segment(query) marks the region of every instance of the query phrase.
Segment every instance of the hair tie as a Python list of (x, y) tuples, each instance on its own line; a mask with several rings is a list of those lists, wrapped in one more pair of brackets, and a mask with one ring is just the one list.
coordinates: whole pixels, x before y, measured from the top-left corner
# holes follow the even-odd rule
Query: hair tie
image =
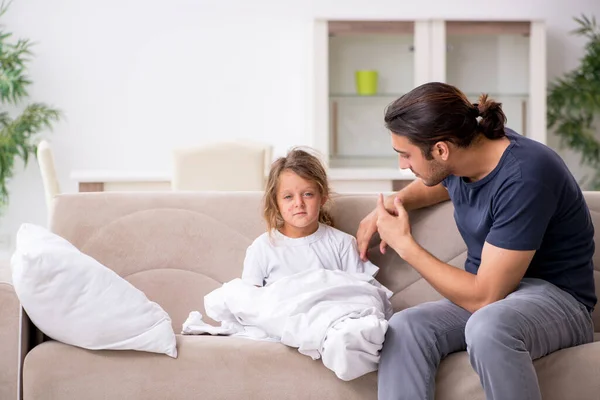
[(474, 103), (473, 106), (473, 108), (471, 110), (471, 114), (472, 114), (474, 118), (480, 117), (481, 115), (479, 110), (478, 103)]

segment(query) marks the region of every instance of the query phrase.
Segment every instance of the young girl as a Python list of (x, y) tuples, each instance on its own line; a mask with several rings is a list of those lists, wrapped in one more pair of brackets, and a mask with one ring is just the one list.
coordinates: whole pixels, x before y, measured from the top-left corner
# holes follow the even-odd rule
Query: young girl
[(315, 359), (320, 358), (325, 366), (334, 372), (338, 378), (348, 381), (378, 369), (379, 351), (384, 341), (389, 319), (393, 312), (389, 299), (392, 293), (373, 278), (378, 268), (368, 261), (364, 262), (360, 259), (355, 238), (334, 228), (332, 219), (326, 208), (330, 194), (326, 173), (318, 158), (304, 150), (295, 149), (272, 164), (264, 197), (264, 216), (268, 229), (248, 247), (241, 278), (227, 283), (205, 296), (205, 313), (215, 321), (221, 321), (221, 327), (237, 335), (245, 335), (261, 339), (270, 338), (297, 349), (301, 353)]
[(242, 280), (260, 287), (269, 285), (281, 278), (311, 269), (326, 269), (369, 274), (373, 277), (379, 269), (369, 261), (363, 262), (359, 256), (356, 239), (352, 236), (334, 228), (332, 219), (327, 210), (330, 193), (326, 172), (318, 158), (306, 151), (299, 149), (293, 149), (284, 157), (279, 158), (272, 164), (264, 196), (264, 215), (268, 230), (256, 239), (247, 250), (242, 276)]

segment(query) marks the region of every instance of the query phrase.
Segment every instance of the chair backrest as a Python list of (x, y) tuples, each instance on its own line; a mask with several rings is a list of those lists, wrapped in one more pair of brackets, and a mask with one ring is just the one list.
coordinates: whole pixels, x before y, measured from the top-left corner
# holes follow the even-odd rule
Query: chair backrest
[(172, 190), (197, 191), (260, 191), (264, 189), (266, 173), (270, 164), (271, 146), (248, 142), (235, 141), (209, 144), (192, 148), (179, 149), (173, 150), (173, 167)]
[(60, 189), (57, 176), (53, 154), (50, 144), (46, 140), (42, 140), (37, 147), (37, 153), (36, 153), (44, 188), (46, 205), (49, 214), (48, 218), (50, 221), (54, 198), (60, 193)]

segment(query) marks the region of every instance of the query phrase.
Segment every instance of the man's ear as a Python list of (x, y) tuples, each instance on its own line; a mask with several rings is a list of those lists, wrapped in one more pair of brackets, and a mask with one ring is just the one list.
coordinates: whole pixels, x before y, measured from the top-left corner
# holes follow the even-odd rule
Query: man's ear
[(450, 153), (450, 147), (447, 142), (441, 141), (440, 142), (436, 142), (433, 147), (432, 152), (437, 159), (440, 159), (444, 161), (447, 161), (449, 157)]

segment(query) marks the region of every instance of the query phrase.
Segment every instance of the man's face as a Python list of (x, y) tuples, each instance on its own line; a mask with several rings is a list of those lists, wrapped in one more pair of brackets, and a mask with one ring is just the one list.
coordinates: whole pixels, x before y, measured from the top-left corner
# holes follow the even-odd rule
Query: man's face
[(426, 159), (420, 148), (412, 144), (406, 137), (391, 133), (392, 146), (398, 154), (400, 169), (409, 169), (427, 186), (434, 186), (438, 184), (450, 174), (449, 169), (445, 161), (436, 157), (431, 160)]

